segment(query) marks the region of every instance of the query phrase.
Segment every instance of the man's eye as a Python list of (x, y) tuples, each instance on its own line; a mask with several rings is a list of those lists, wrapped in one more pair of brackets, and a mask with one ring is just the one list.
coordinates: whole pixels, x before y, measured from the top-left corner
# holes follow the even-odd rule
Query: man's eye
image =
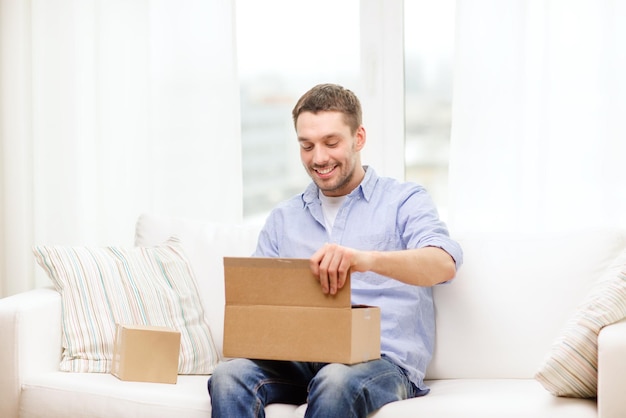
[(328, 143), (327, 146), (331, 148), (333, 148), (337, 146), (338, 144), (338, 142), (331, 142), (333, 143)]
[(302, 144), (301, 147), (303, 150), (308, 151), (312, 150), (314, 148), (310, 145), (308, 145)]

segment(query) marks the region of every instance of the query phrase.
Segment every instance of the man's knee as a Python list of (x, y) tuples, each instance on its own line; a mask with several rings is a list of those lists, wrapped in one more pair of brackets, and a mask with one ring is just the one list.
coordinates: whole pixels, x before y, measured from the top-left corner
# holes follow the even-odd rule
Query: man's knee
[(353, 403), (356, 398), (360, 397), (362, 390), (362, 381), (361, 376), (355, 373), (351, 367), (341, 364), (328, 364), (319, 371), (309, 384), (309, 402), (317, 402), (330, 405), (347, 404)]
[(217, 366), (208, 381), (208, 390), (211, 398), (212, 408), (212, 416), (264, 417), (264, 404), (258, 396), (257, 386), (256, 382), (258, 379), (258, 371), (253, 362), (245, 359), (235, 359), (230, 361), (221, 363)]
[(333, 389), (341, 389), (342, 391), (351, 390), (358, 385), (358, 377), (348, 365), (332, 363), (334, 364), (329, 364), (322, 368), (311, 381), (310, 386), (317, 386), (334, 391)]
[(219, 363), (216, 367), (208, 382), (208, 388), (210, 393), (217, 391), (221, 391), (230, 393), (239, 388), (246, 388), (246, 383), (254, 372), (254, 365), (250, 360), (244, 359), (233, 359), (233, 360)]
[(353, 366), (338, 364), (330, 364), (321, 369), (311, 382), (309, 389), (309, 407), (311, 411), (311, 416), (341, 416), (343, 415), (332, 415), (339, 411), (345, 416), (356, 417), (363, 417), (387, 403), (407, 398), (409, 394), (406, 388), (410, 384), (403, 373), (395, 366), (383, 360), (376, 363), (365, 363)]

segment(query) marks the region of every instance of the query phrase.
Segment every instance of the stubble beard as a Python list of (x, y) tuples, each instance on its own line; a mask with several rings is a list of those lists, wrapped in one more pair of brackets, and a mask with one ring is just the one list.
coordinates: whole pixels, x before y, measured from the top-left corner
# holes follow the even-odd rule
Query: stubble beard
[[(310, 169), (309, 174), (312, 179), (319, 189), (326, 195), (331, 195), (335, 192), (344, 188), (351, 182), (354, 177), (355, 171), (354, 167), (347, 174), (340, 173), (339, 176), (334, 183), (331, 184), (323, 180), (318, 178), (315, 173), (315, 168), (321, 168), (319, 167), (314, 167)], [(342, 164), (338, 164), (334, 169), (339, 171), (344, 167)]]

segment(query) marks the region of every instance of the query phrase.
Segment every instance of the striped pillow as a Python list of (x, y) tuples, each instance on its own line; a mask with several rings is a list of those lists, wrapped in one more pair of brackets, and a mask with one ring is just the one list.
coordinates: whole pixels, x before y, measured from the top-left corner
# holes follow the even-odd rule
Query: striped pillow
[(596, 284), (587, 298), (574, 315), (568, 322), (559, 337), (555, 342), (547, 358), (534, 377), (551, 393), (556, 396), (584, 398), (593, 398), (597, 396), (598, 334), (603, 327), (616, 322), (626, 317), (626, 265), (623, 260), (626, 254), (626, 249), (619, 258), (622, 264), (615, 273), (615, 268), (609, 269), (609, 274)]
[(210, 374), (220, 358), (205, 319), (192, 271), (177, 238), (172, 237), (161, 246), (146, 248), (137, 247), (128, 249), (116, 247), (91, 248), (85, 247), (35, 246), (33, 250), (38, 263), (48, 274), (62, 298), (62, 326), (63, 350), (60, 370), (70, 372), (110, 372), (113, 348), (115, 324), (150, 325), (171, 327), (181, 332), (181, 345), (178, 370), (179, 374)]

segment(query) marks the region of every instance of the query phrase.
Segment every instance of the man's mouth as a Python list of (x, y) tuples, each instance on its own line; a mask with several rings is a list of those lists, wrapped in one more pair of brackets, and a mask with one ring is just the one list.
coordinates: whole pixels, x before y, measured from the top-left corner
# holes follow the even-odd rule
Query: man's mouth
[(331, 167), (315, 168), (314, 171), (321, 177), (328, 177), (329, 174), (334, 171), (335, 167), (336, 166), (329, 166)]

